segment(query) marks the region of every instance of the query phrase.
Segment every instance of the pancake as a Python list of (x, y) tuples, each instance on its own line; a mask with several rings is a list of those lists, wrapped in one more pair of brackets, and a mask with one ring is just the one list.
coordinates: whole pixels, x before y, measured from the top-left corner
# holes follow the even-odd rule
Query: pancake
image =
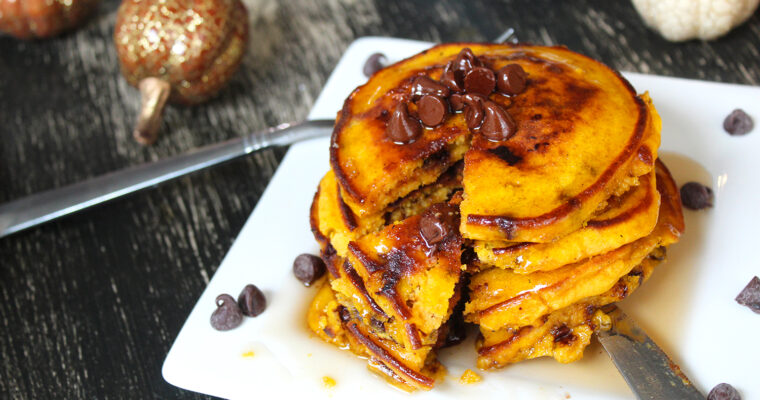
[(412, 391), (416, 389), (431, 389), (435, 381), (443, 378), (446, 369), (430, 355), (430, 348), (426, 347), (416, 350), (409, 350), (390, 340), (380, 338), (372, 333), (370, 328), (354, 317), (340, 304), (329, 284), (325, 283), (318, 291), (308, 310), (307, 322), (310, 329), (325, 341), (343, 349), (348, 349), (360, 356), (367, 358), (369, 367), (382, 376), (390, 383), (406, 391)]
[(679, 194), (675, 183), (664, 165), (658, 161), (656, 172), (657, 189), (661, 197), (660, 211), (657, 224), (650, 234), (629, 244), (595, 257), (550, 271), (541, 271), (528, 274), (517, 274), (509, 270), (494, 268), (487, 269), (474, 275), (470, 283), (470, 299), (465, 308), (465, 317), (467, 321), (479, 324), (486, 329), (493, 330), (530, 325), (540, 317), (588, 297), (598, 295), (610, 289), (620, 277), (624, 276), (656, 248), (677, 242), (684, 228)]
[(590, 342), (591, 335), (598, 330), (609, 327), (609, 318), (599, 307), (622, 300), (628, 296), (649, 278), (655, 266), (664, 259), (664, 248), (658, 248), (629, 273), (617, 281), (613, 287), (603, 294), (585, 299), (562, 309), (555, 311), (540, 319), (533, 324), (517, 328), (504, 328), (494, 331), (486, 329), (481, 330), (482, 337), (477, 344), (478, 357), (477, 364), (479, 368), (485, 369), (503, 366), (528, 359), (549, 356), (562, 363), (567, 363), (579, 360), (583, 355), (583, 351)]
[[(462, 239), (454, 230), (435, 244), (429, 244), (420, 231), (421, 214), (394, 223), (375, 233), (366, 235), (348, 244), (346, 257), (335, 256), (328, 259), (332, 277), (330, 283), (336, 302), (345, 308), (345, 317), (341, 320), (343, 329), (330, 328), (334, 336), (330, 336), (323, 329), (336, 321), (336, 317), (322, 316), (320, 324), (310, 324), (317, 334), (334, 344), (341, 345), (342, 341), (333, 338), (340, 336), (356, 342), (352, 347), (358, 347), (376, 359), (378, 369), (391, 371), (406, 384), (419, 389), (430, 389), (435, 378), (423, 379), (408, 372), (415, 371), (424, 375), (423, 370), (434, 365), (434, 354), (430, 353), (438, 346), (442, 327), (446, 324), (460, 296), (461, 256)], [(456, 210), (444, 205), (434, 205), (430, 210)], [(458, 227), (458, 218), (451, 221), (452, 228)], [(321, 298), (320, 304), (334, 304)], [(324, 310), (323, 305), (313, 307)]]
[(640, 184), (630, 189), (621, 196), (614, 196), (606, 201), (606, 208), (602, 210), (582, 228), (550, 243), (516, 243), (492, 241), (475, 241), (473, 247), (482, 263), (493, 266), (512, 269), (516, 273), (524, 274), (539, 271), (548, 271), (600, 254), (613, 250), (623, 245), (634, 241), (651, 233), (657, 221), (660, 205), (660, 196), (656, 188), (655, 172), (653, 171), (640, 178)]
[(468, 239), (525, 242), (550, 242), (582, 227), (594, 214), (608, 197), (625, 192), (629, 187), (637, 184), (637, 177), (651, 171), (660, 142), (660, 122), (647, 96), (637, 96), (628, 82), (614, 71), (595, 61), (562, 48), (520, 46), (509, 50), (499, 51), (494, 64), (498, 66), (508, 62), (518, 63), (528, 72), (529, 82), (525, 92), (515, 97), (508, 110), (517, 122), (519, 128), (514, 136), (503, 142), (492, 142), (479, 135), (473, 137), (472, 144), (465, 157), (464, 184), (464, 200), (461, 207), (462, 219), (461, 233)]

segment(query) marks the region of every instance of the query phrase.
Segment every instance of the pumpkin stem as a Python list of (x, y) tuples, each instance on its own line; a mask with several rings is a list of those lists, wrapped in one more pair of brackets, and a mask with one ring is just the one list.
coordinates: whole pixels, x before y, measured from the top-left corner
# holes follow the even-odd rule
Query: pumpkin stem
[(141, 80), (138, 85), (141, 95), (141, 106), (137, 121), (136, 127), (133, 134), (137, 142), (143, 145), (149, 145), (154, 143), (157, 139), (162, 119), (162, 112), (170, 93), (171, 87), (168, 82), (154, 77), (149, 77)]

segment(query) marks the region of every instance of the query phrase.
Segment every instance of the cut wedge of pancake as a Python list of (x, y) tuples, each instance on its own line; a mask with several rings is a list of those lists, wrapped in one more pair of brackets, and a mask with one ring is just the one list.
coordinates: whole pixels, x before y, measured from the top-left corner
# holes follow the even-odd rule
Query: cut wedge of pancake
[[(390, 371), (405, 384), (418, 389), (430, 389), (436, 377), (425, 375), (427, 367), (437, 372), (440, 368), (434, 363), (435, 357), (431, 352), (439, 345), (440, 329), (448, 320), (460, 297), (461, 255), (462, 238), (454, 231), (438, 242), (430, 245), (420, 232), (420, 221), (423, 217), (418, 215), (394, 223), (375, 233), (366, 235), (348, 244), (346, 257), (335, 256), (330, 260), (333, 264), (330, 268), (338, 276), (330, 281), (336, 302), (346, 308), (342, 321), (343, 331), (352, 345), (367, 353), (382, 373)], [(327, 335), (330, 342), (337, 344), (323, 329), (336, 319), (325, 315), (322, 324), (313, 329), (321, 336)], [(440, 204), (436, 209), (456, 210)], [(334, 337), (340, 335), (333, 326)], [(452, 226), (458, 226), (458, 218)], [(322, 298), (321, 303), (330, 303)], [(319, 310), (325, 307), (315, 306)]]
[(521, 274), (539, 271), (549, 271), (600, 254), (613, 250), (623, 245), (634, 241), (651, 233), (657, 221), (660, 207), (660, 196), (656, 188), (655, 171), (640, 177), (640, 184), (631, 188), (621, 196), (614, 196), (606, 201), (606, 208), (602, 210), (582, 228), (549, 243), (520, 243), (475, 241), (474, 249), (482, 263), (501, 268), (508, 268)]
[(657, 188), (661, 197), (660, 211), (656, 227), (649, 235), (604, 254), (550, 271), (541, 271), (528, 274), (517, 274), (512, 271), (498, 268), (487, 269), (474, 275), (470, 283), (470, 299), (465, 309), (466, 320), (479, 324), (482, 328), (490, 330), (519, 327), (531, 324), (542, 316), (573, 304), (585, 298), (598, 295), (610, 289), (620, 278), (628, 273), (656, 248), (677, 242), (684, 228), (678, 189), (664, 165), (658, 162), (656, 172)]
[(479, 135), (473, 136), (472, 145), (465, 157), (461, 232), (465, 238), (479, 240), (502, 240), (520, 242), (550, 242), (582, 227), (595, 213), (607, 197), (622, 193), (637, 183), (637, 177), (650, 171), (656, 158), (660, 137), (660, 123), (646, 97), (637, 96), (630, 84), (616, 72), (598, 62), (563, 48), (522, 46), (490, 54), (487, 49), (473, 48), (474, 53), (491, 57), (496, 67), (509, 63), (519, 63), (528, 74), (527, 90), (514, 98), (508, 109), (519, 126), (516, 135), (503, 142), (492, 142)]

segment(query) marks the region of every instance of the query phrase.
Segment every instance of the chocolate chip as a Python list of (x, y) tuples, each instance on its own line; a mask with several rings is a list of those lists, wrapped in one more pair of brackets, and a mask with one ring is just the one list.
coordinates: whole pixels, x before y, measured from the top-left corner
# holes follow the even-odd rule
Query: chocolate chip
[(465, 104), (464, 102), (463, 95), (459, 94), (452, 94), (449, 98), (449, 103), (451, 107), (454, 111), (460, 111), (464, 108)]
[(340, 320), (345, 323), (349, 321), (351, 317), (350, 313), (347, 308), (343, 307), (345, 306), (340, 305), (337, 310)]
[(484, 96), (488, 96), (495, 89), (496, 79), (493, 72), (489, 69), (484, 67), (475, 67), (466, 73), (464, 79), (464, 87), (466, 92), (480, 94)]
[(732, 135), (744, 135), (750, 132), (753, 128), (754, 124), (752, 118), (747, 113), (740, 109), (735, 109), (724, 119), (723, 126), (725, 131)]
[(212, 314), (210, 321), (213, 328), (220, 331), (225, 331), (235, 328), (241, 324), (243, 315), (238, 305), (230, 295), (226, 294), (221, 294), (216, 299), (217, 309)]
[(449, 96), (450, 92), (449, 88), (441, 83), (437, 82), (426, 76), (416, 76), (412, 82), (411, 91), (412, 98), (416, 100), (425, 95), (433, 95), (445, 98)]
[(727, 383), (720, 383), (713, 388), (709, 393), (706, 400), (741, 400), (741, 397), (738, 391), (731, 385)]
[(308, 287), (325, 274), (326, 267), (322, 259), (314, 255), (308, 254), (301, 254), (294, 260), (293, 267), (293, 272), (296, 278)]
[(363, 72), (365, 76), (369, 77), (384, 67), (387, 63), (387, 59), (385, 55), (381, 53), (374, 53), (367, 59), (363, 67)]
[(431, 127), (436, 126), (443, 122), (448, 112), (448, 106), (442, 98), (432, 95), (425, 95), (417, 102), (418, 110), (417, 112), (420, 119), (425, 125)]
[(509, 64), (499, 70), (497, 74), (497, 86), (500, 91), (512, 95), (521, 93), (525, 90), (527, 81), (527, 74), (521, 66), (517, 64)]
[(697, 210), (713, 206), (713, 192), (711, 188), (696, 182), (688, 182), (681, 187), (680, 192), (681, 198), (683, 205), (690, 209)]
[(463, 89), (463, 74), (459, 71), (455, 71), (458, 73), (455, 73), (454, 66), (454, 61), (450, 61), (445, 65), (441, 78), (441, 82), (452, 90), (461, 92)]
[(475, 94), (468, 93), (462, 96), (465, 106), (465, 119), (468, 126), (471, 130), (479, 127), (483, 121), (484, 113), (483, 105), (486, 100), (482, 96)]
[(255, 317), (263, 313), (266, 308), (266, 298), (259, 288), (252, 284), (247, 284), (239, 295), (237, 302), (244, 316)]
[(419, 222), (420, 233), (428, 245), (436, 244), (444, 240), (449, 236), (456, 231), (458, 216), (458, 212), (456, 208), (447, 204), (434, 204), (424, 212)]
[(517, 130), (517, 124), (508, 112), (501, 106), (491, 101), (486, 101), (483, 106), (485, 116), (482, 124), (480, 128), (480, 133), (491, 141), (502, 141), (507, 139), (513, 135)]
[(746, 306), (756, 313), (760, 314), (760, 279), (756, 275), (740, 293), (735, 300), (740, 304)]
[(406, 144), (411, 143), (418, 139), (422, 133), (422, 127), (419, 120), (410, 116), (409, 117), (407, 106), (405, 103), (399, 103), (394, 110), (387, 125), (386, 134), (391, 140), (398, 144)]
[(481, 66), (483, 64), (477, 58), (474, 54), (470, 48), (463, 48), (458, 54), (454, 61), (454, 71), (461, 71), (464, 75), (472, 69), (472, 68)]

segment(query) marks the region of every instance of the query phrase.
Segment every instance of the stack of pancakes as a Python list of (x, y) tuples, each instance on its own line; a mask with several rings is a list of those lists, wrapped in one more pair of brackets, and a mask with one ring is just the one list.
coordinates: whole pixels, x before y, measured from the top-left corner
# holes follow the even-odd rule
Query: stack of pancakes
[[(664, 258), (664, 247), (677, 241), (683, 227), (679, 195), (671, 176), (657, 157), (660, 138), (660, 120), (647, 95), (637, 96), (630, 84), (616, 72), (595, 61), (561, 47), (481, 44), (449, 44), (436, 47), (381, 70), (349, 96), (340, 112), (330, 145), (331, 169), (321, 181), (311, 208), (311, 225), (329, 272), (329, 282), (321, 288), (307, 315), (310, 328), (323, 339), (368, 358), (370, 366), (404, 389), (430, 389), (445, 370), (435, 359), (435, 350), (454, 341), (460, 318), (479, 326), (478, 367), (490, 368), (540, 356), (552, 356), (562, 363), (578, 360), (595, 330), (604, 329), (608, 319), (600, 307), (626, 297), (649, 277), (655, 265)], [(496, 71), (515, 63), (527, 73), (527, 86), (519, 93), (504, 93), (495, 88), (480, 100), (505, 110), (518, 128), (503, 137), (484, 131), (496, 125), (491, 122), (472, 123), (477, 110), (455, 105), (452, 96), (483, 85), (456, 85), (435, 93), (450, 107), (439, 125), (424, 127), (417, 137), (402, 144), (387, 133), (400, 103), (405, 105), (410, 118), (415, 118), (419, 76), (444, 83), (453, 66), (477, 65), (495, 72), (495, 79), (508, 79)]]

